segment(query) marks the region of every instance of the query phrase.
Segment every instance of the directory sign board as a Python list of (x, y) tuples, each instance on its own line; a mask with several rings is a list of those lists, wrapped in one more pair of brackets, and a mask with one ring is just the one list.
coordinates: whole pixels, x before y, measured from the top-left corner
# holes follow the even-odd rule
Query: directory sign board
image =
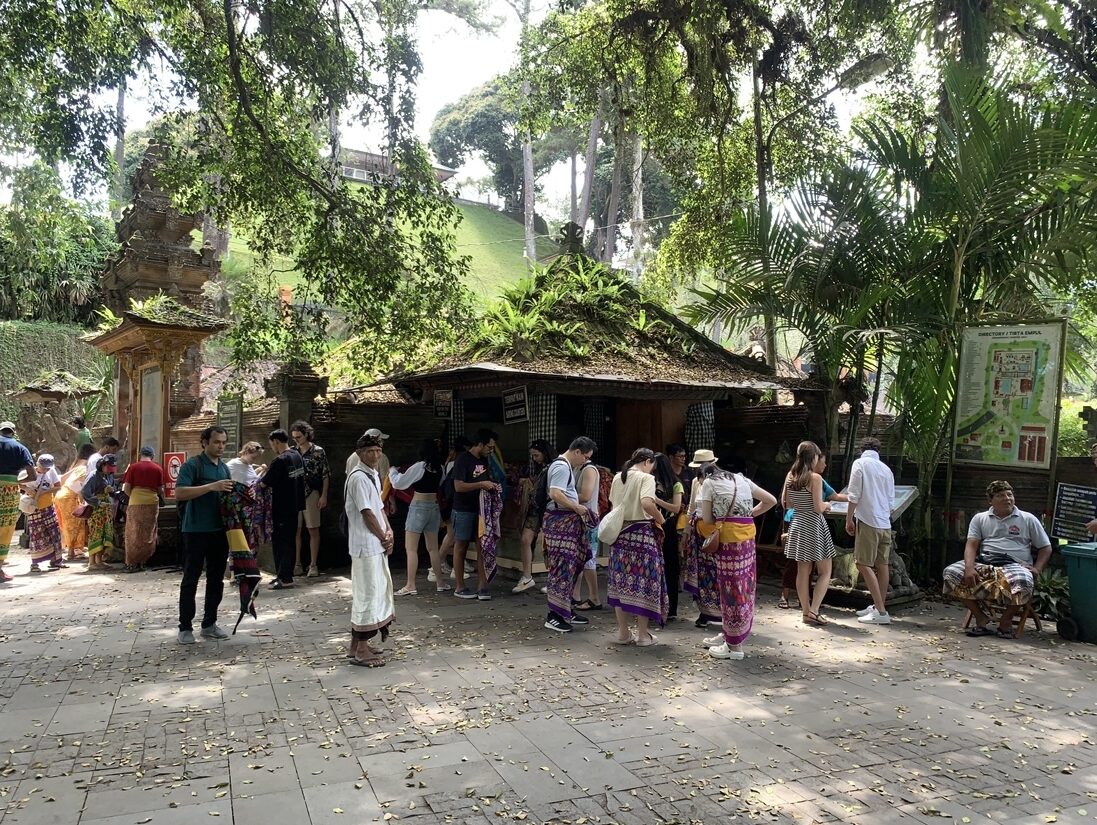
[(1085, 525), (1097, 517), (1097, 489), (1078, 485), (1060, 483), (1057, 487), (1052, 523), (1051, 536), (1071, 542), (1089, 542), (1092, 538)]
[(1006, 326), (971, 326), (963, 330), (956, 390), (953, 454), (957, 462), (1035, 469), (1050, 469), (1055, 446), (1064, 332), (1064, 323), (1049, 323)]

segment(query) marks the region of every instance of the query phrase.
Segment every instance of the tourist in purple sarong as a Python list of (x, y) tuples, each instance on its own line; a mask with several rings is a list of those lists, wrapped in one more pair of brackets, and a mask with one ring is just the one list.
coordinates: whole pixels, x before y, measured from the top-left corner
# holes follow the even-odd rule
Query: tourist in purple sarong
[(692, 595), (699, 611), (694, 627), (702, 629), (720, 624), (720, 604), (718, 580), (714, 562), (711, 556), (700, 552), (700, 548), (712, 533), (712, 528), (701, 520), (699, 494), (703, 480), (719, 469), (715, 463), (716, 458), (712, 450), (702, 449), (695, 452), (693, 461), (689, 466), (697, 471), (697, 478), (691, 489), (691, 498), (687, 510), (688, 516), (687, 527), (681, 545), (684, 589)]
[[(655, 480), (652, 474), (655, 462), (655, 453), (646, 447), (635, 451), (620, 473), (614, 478), (610, 493), (610, 501), (616, 512), (620, 507), (623, 527), (610, 549), (607, 590), (607, 603), (614, 607), (617, 623), (616, 644), (645, 647), (656, 644), (658, 639), (648, 631), (651, 622), (664, 626), (669, 607), (663, 564), (661, 527), (664, 520), (656, 502)], [(636, 628), (630, 628), (630, 616), (636, 616)]]
[(572, 611), (572, 594), (577, 580), (591, 552), (586, 526), (591, 522), (591, 510), (580, 502), (576, 481), (576, 471), (588, 462), (597, 448), (593, 440), (582, 436), (573, 440), (569, 448), (548, 466), (547, 477), (548, 500), (543, 522), (544, 549), (549, 571), (547, 586), (548, 614), (544, 628), (561, 633), (571, 632), (573, 625), (587, 626), (589, 619)]
[(756, 590), (755, 518), (776, 505), (776, 498), (741, 474), (716, 471), (703, 482), (699, 495), (703, 522), (714, 527), (714, 533), (702, 548), (702, 552), (713, 559), (717, 573), (722, 619), (722, 632), (702, 642), (714, 658), (741, 660), (745, 657), (742, 647), (752, 628)]

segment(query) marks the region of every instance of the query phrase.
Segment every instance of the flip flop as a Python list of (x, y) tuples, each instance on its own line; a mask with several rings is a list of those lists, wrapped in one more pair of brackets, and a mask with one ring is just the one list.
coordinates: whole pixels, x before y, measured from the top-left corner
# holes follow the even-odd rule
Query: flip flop
[(1005, 629), (998, 628), (994, 633), (998, 638), (1005, 639), (1016, 639), (1016, 632), (1013, 628)]
[(830, 623), (825, 618), (815, 613), (808, 613), (803, 615), (803, 623), (808, 625), (820, 627), (826, 626)]
[(596, 603), (588, 598), (580, 602), (573, 604), (573, 609), (581, 611), (591, 611), (602, 610), (604, 606), (600, 603)]
[(790, 606), (787, 598), (782, 597), (777, 603), (777, 607), (781, 609), (789, 609)]
[(373, 668), (385, 666), (386, 663), (384, 659), (377, 657), (379, 658), (362, 659), (354, 658), (348, 660), (348, 663), (354, 666), (366, 667)]
[(612, 641), (613, 644), (621, 646), (627, 646), (636, 644), (636, 635), (635, 630), (630, 630), (630, 636), (628, 640), (622, 640), (619, 638), (614, 638)]
[(653, 646), (658, 644), (658, 638), (653, 634), (648, 633), (649, 637), (647, 640), (641, 640), (637, 639), (634, 644), (639, 647), (644, 647)]
[(974, 625), (967, 630), (965, 635), (969, 637), (975, 637), (992, 636), (996, 635), (996, 630), (986, 626), (982, 626)]

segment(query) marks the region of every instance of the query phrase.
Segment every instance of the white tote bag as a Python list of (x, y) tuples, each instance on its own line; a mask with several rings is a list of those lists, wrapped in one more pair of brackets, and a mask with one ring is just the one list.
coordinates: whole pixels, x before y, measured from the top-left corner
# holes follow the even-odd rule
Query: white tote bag
[(614, 543), (622, 530), (624, 525), (624, 508), (618, 507), (611, 510), (610, 513), (600, 520), (597, 530), (598, 540), (607, 545)]

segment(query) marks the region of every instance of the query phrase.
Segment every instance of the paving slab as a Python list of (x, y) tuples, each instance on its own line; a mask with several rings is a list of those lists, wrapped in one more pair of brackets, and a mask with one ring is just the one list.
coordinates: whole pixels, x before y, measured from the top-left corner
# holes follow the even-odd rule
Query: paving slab
[[(499, 585), (491, 603), (461, 603), (420, 583), (420, 596), (399, 601), (383, 669), (351, 668), (344, 661), (350, 583), (337, 573), (306, 580), (292, 591), (261, 593), (258, 622), (247, 617), (234, 639), (182, 647), (174, 643), (178, 574), (86, 575), (71, 568), (44, 580), (22, 575), (0, 589), (6, 617), (0, 661), (0, 825), (171, 825), (209, 821), (237, 825), (415, 821), (424, 825), (510, 821), (712, 825), (738, 821), (797, 823), (1097, 822), (1097, 648), (1029, 630), (1020, 643), (967, 639), (960, 630), (961, 609), (934, 603), (905, 608), (891, 627), (859, 627), (849, 611), (830, 609), (830, 628), (806, 628), (763, 588), (746, 661), (730, 662), (708, 658), (690, 621), (671, 623), (654, 649), (618, 648), (610, 613), (592, 613), (590, 628), (566, 637), (544, 631), (542, 599)], [(221, 619), (228, 623), (233, 604), (227, 594)]]

